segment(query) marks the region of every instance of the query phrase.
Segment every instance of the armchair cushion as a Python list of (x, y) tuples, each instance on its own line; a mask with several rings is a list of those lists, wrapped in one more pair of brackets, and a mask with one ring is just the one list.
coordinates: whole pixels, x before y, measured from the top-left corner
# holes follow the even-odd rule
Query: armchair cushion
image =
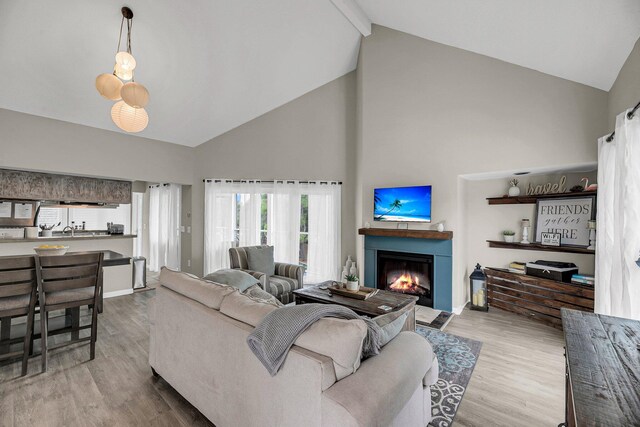
[(205, 280), (228, 285), (238, 289), (242, 292), (255, 285), (260, 283), (260, 279), (244, 271), (237, 269), (221, 269), (204, 277)]
[(298, 280), (286, 277), (278, 276), (269, 276), (266, 291), (280, 299), (281, 296), (285, 294), (290, 294), (293, 290), (298, 289), (301, 287)]
[(248, 267), (251, 270), (262, 272), (270, 276), (275, 274), (274, 249), (272, 246), (256, 246), (254, 247), (248, 247), (244, 248), (247, 255)]

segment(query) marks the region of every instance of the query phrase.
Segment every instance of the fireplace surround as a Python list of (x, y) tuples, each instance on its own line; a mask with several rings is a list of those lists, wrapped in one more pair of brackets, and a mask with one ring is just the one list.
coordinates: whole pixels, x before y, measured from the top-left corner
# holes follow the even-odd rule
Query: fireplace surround
[(453, 273), (452, 258), (452, 244), (453, 232), (440, 232), (429, 230), (402, 230), (374, 228), (359, 229), (359, 234), (364, 236), (364, 285), (370, 287), (377, 287), (378, 279), (378, 252), (384, 251), (401, 253), (407, 255), (429, 255), (433, 257), (432, 269), (433, 279), (431, 283), (432, 308), (452, 312), (452, 277)]

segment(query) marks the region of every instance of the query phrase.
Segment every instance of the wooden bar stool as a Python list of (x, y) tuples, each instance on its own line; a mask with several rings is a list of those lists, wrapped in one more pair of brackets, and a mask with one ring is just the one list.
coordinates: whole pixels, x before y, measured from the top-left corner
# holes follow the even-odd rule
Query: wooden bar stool
[[(7, 352), (0, 355), (0, 360), (8, 359), (22, 356), (22, 376), (27, 375), (28, 360), (30, 349), (34, 318), (36, 298), (37, 282), (36, 264), (34, 256), (21, 256), (17, 257), (0, 257), (0, 317), (2, 321), (2, 339)], [(10, 346), (12, 342), (10, 336), (12, 318), (27, 315), (26, 329), (22, 351), (10, 352)]]
[[(95, 345), (97, 333), (97, 305), (100, 292), (103, 256), (101, 252), (55, 256), (36, 256), (41, 328), (42, 372), (47, 372), (47, 353), (49, 349), (57, 348), (84, 341), (90, 341), (90, 360), (95, 359)], [(92, 306), (92, 319), (90, 325), (72, 327), (72, 340), (49, 347), (47, 342), (48, 332), (48, 315), (50, 311), (63, 309), (78, 308), (82, 306)], [(77, 331), (91, 327), (91, 336), (83, 338), (78, 338)]]

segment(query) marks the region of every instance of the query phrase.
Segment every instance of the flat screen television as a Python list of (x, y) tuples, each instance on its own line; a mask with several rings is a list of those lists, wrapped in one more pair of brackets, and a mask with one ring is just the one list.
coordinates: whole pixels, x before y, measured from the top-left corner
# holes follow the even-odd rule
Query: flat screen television
[(432, 186), (413, 186), (411, 187), (379, 188), (374, 190), (374, 221), (401, 222), (431, 222), (431, 204)]

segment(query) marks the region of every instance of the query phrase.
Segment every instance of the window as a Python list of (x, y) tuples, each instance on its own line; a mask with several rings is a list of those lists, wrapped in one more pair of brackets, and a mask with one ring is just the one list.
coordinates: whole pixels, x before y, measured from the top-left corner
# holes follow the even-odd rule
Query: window
[(308, 235), (308, 195), (305, 194), (301, 195), (300, 224), (299, 247), (300, 245), (299, 254), (299, 263), (306, 267), (307, 265), (307, 258), (309, 238)]
[(339, 278), (340, 240), (340, 185), (336, 183), (306, 183), (290, 182), (262, 183), (258, 181), (242, 182), (208, 181), (205, 186), (205, 274), (228, 267), (228, 252), (229, 242), (232, 246), (273, 245), (275, 261), (303, 265), (309, 280), (318, 281)]
[(131, 205), (127, 204), (123, 204), (115, 208), (66, 208), (44, 207), (40, 208), (36, 225), (56, 225), (53, 230), (58, 231), (62, 231), (65, 227), (75, 225), (82, 229), (83, 221), (86, 230), (96, 231), (100, 230), (102, 231), (107, 230), (107, 222), (112, 222), (118, 224), (123, 224), (125, 228), (125, 234), (129, 234), (131, 229)]

